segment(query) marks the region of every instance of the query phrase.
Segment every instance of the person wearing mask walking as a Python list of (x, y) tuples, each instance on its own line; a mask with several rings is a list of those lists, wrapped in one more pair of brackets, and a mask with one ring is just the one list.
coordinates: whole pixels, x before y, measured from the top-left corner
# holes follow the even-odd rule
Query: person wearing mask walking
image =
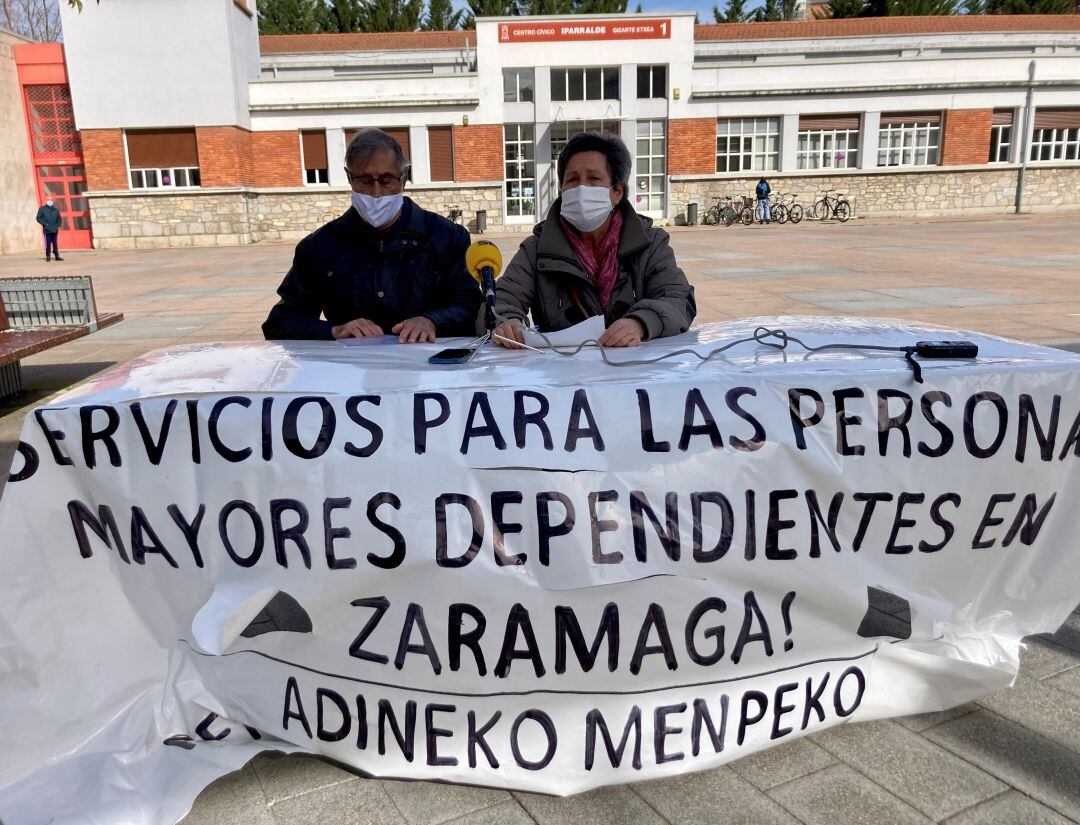
[(51, 261), (53, 256), (58, 261), (62, 261), (58, 250), (57, 239), (58, 233), (61, 227), (62, 220), (60, 211), (54, 206), (54, 201), (50, 198), (39, 209), (36, 216), (36, 220), (42, 227), (45, 243), (46, 262)]
[(756, 187), (758, 223), (771, 223), (771, 212), (770, 205), (768, 200), (771, 188), (765, 178), (761, 177)]

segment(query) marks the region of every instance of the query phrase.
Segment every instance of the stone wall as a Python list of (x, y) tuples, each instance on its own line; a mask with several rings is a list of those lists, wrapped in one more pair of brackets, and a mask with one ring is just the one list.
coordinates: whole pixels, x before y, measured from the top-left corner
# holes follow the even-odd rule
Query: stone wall
[(29, 160), (30, 154), (21, 88), (14, 59), (13, 46), (27, 42), (0, 30), (0, 254), (31, 251), (43, 248), (40, 226), (34, 220), (39, 205), (33, 167)]
[(127, 194), (99, 193), (90, 197), (91, 217), (95, 247), (99, 249), (137, 249), (245, 244), (255, 239), (250, 229), (249, 213), (254, 195), (240, 191), (222, 191), (178, 190), (165, 194)]
[[(298, 240), (344, 212), (350, 205), (349, 191), (322, 187), (278, 191), (254, 190), (178, 190), (149, 194), (96, 193), (89, 195), (95, 244), (98, 249), (118, 249), (234, 245), (261, 240)], [(472, 232), (476, 231), (476, 212), (481, 209), (487, 210), (487, 229), (493, 231), (502, 230), (502, 190), (500, 184), (491, 183), (478, 185), (422, 186), (410, 187), (406, 193), (424, 208), (448, 217), (451, 206), (461, 209), (464, 215), (458, 220)]]
[[(847, 195), (857, 217), (932, 216), (963, 214), (1005, 214), (1014, 211), (1018, 168), (1011, 165), (1002, 167), (962, 170), (945, 168), (912, 172), (878, 172), (827, 175), (787, 174), (772, 173), (767, 176), (774, 192), (794, 193), (799, 202), (808, 207), (825, 189), (834, 188)], [(1080, 208), (1080, 167), (1074, 166), (1028, 168), (1025, 186), (1024, 211), (1045, 211)], [(700, 213), (713, 203), (713, 196), (740, 193), (752, 195), (760, 174), (737, 178), (715, 175), (699, 176), (677, 176), (671, 180), (669, 197), (670, 213), (675, 223), (685, 223), (686, 204), (697, 201)]]

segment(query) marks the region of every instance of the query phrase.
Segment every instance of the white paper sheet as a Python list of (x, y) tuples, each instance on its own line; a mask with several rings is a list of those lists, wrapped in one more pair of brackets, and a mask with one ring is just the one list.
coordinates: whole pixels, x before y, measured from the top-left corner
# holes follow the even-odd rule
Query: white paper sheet
[(585, 341), (599, 339), (605, 331), (605, 323), (603, 315), (596, 315), (578, 324), (560, 331), (545, 333), (547, 341), (538, 334), (530, 331), (525, 332), (525, 344), (538, 348), (545, 348), (551, 346), (576, 346)]

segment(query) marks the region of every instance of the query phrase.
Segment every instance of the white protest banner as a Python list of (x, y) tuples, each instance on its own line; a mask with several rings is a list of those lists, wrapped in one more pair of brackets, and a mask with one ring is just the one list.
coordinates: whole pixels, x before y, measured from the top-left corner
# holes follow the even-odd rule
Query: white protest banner
[[(266, 748), (317, 752), (370, 773), (568, 794), (594, 787), (705, 769), (836, 724), (946, 708), (1007, 686), (1016, 675), (1021, 636), (1056, 629), (1076, 603), (1080, 435), (1080, 357), (1000, 339), (904, 324), (803, 318), (770, 320), (810, 344), (909, 346), (922, 339), (969, 338), (981, 346), (978, 360), (922, 360), (922, 383), (901, 353), (859, 348), (785, 353), (751, 340), (706, 363), (685, 354), (658, 363), (611, 367), (594, 348), (575, 357), (488, 349), (466, 366), (428, 366), (433, 346), (340, 347), (332, 343), (207, 345), (154, 352), (38, 408), (27, 419), (0, 509), (0, 731), (0, 817), (8, 825), (43, 822), (174, 823), (206, 783)], [(711, 326), (631, 351), (604, 353), (613, 361), (656, 357), (688, 346), (701, 354), (753, 332), (754, 321)]]

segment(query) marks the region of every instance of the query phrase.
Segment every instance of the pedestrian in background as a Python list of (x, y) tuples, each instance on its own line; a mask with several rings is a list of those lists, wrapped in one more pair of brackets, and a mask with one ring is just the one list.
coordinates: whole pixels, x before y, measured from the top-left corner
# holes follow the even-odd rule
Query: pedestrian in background
[(771, 212), (770, 205), (768, 200), (771, 188), (765, 178), (761, 177), (756, 187), (756, 191), (758, 219), (759, 224), (763, 223), (771, 223)]
[(42, 226), (45, 242), (46, 261), (50, 262), (53, 256), (58, 261), (62, 261), (58, 250), (57, 239), (58, 233), (61, 227), (62, 220), (60, 211), (54, 206), (54, 202), (51, 198), (37, 211), (36, 221)]

